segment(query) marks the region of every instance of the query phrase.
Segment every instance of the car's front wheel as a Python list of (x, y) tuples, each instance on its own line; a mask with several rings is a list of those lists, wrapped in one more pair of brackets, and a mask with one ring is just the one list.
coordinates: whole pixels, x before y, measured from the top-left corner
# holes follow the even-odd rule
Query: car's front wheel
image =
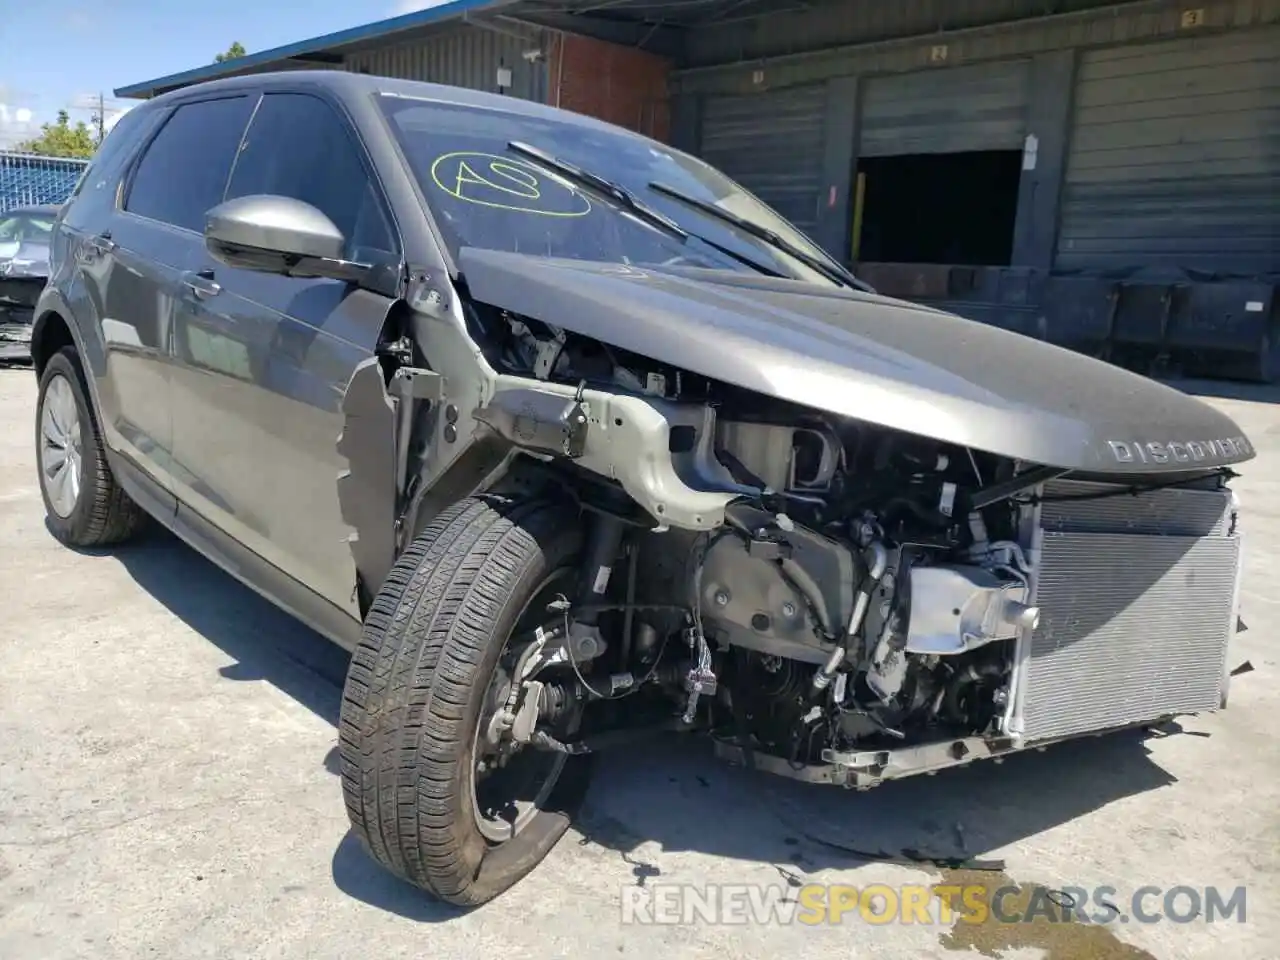
[(97, 547), (123, 542), (136, 533), (146, 516), (117, 483), (108, 463), (98, 425), (88, 398), (76, 351), (68, 346), (51, 357), (40, 378), (35, 424), (36, 451), (40, 485), (50, 529), (61, 542), (77, 547)]
[(396, 563), (374, 602), (349, 669), (341, 710), (340, 743), (344, 797), (353, 829), (373, 857), (396, 874), (448, 902), (472, 907), (503, 892), (539, 864), (567, 829), (571, 813), (585, 791), (587, 757), (540, 751), (492, 737), (494, 715), (508, 702), (519, 655), (548, 619), (547, 606), (559, 595), (571, 595), (581, 543), (576, 508), (551, 502), (478, 497), (463, 501), (436, 518)]

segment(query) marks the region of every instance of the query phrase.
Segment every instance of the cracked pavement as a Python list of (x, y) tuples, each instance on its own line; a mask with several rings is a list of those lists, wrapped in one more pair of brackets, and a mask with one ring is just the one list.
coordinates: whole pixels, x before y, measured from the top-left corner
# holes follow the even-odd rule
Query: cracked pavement
[[(1280, 929), (1280, 747), (1277, 640), (1280, 627), (1280, 404), (1214, 398), (1236, 416), (1261, 451), (1237, 486), (1244, 500), (1248, 558), (1242, 613), (1249, 627), (1231, 654), (1256, 670), (1236, 679), (1228, 712), (1184, 721), (1185, 734), (1146, 740), (1128, 734), (1096, 739), (858, 793), (803, 787), (719, 765), (700, 744), (655, 745), (602, 760), (580, 824), (536, 872), (496, 902), (469, 914), (441, 906), (379, 870), (349, 837), (336, 772), (336, 720), (346, 656), (163, 533), (115, 553), (77, 554), (56, 544), (45, 528), (33, 461), (34, 379), (29, 369), (0, 370), (0, 583), (0, 957), (4, 960), (353, 957), (540, 958), (587, 956), (709, 958), (841, 957), (1093, 960), (1275, 957)], [(856, 862), (827, 844), (1003, 858), (1012, 882), (1060, 887), (1110, 884), (1122, 899), (1140, 885), (1247, 886), (1247, 922), (1132, 924), (1044, 937), (1006, 929), (997, 936), (917, 924), (818, 926), (622, 926), (620, 902), (626, 887), (671, 882), (906, 884), (947, 879), (938, 869)], [(1216, 387), (1215, 392), (1261, 397), (1261, 389)]]

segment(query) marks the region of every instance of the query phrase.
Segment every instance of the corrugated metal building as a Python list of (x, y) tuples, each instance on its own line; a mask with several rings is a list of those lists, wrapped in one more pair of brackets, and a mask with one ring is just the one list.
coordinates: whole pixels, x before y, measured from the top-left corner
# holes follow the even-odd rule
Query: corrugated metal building
[(665, 140), (669, 137), (670, 92), (668, 86), (672, 60), (630, 43), (609, 43), (588, 34), (552, 27), (535, 19), (516, 15), (526, 5), (520, 0), (454, 0), (436, 7), (152, 80), (115, 90), (117, 97), (146, 98), (211, 78), (290, 69), (334, 69), (465, 86), (548, 103), (591, 114)]
[(320, 65), (499, 90), (603, 117), (700, 154), (749, 187), (885, 292), (943, 304), (964, 314), (1141, 366), (1169, 358), (1199, 372), (1280, 376), (1280, 0), (813, 0), (801, 7), (778, 0), (456, 0), (440, 7), (116, 91), (119, 96), (143, 96), (228, 72)]

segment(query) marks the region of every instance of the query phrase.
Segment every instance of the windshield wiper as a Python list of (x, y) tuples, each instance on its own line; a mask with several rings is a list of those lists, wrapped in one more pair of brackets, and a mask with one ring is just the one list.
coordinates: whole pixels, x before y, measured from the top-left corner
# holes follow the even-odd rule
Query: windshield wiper
[(507, 145), (512, 151), (531, 158), (571, 180), (589, 187), (609, 197), (638, 219), (650, 226), (663, 231), (684, 242), (695, 239), (762, 274), (781, 278), (782, 273), (718, 243), (684, 229), (673, 220), (643, 202), (623, 186), (523, 142), (511, 141)]
[(648, 184), (650, 188), (722, 221), (784, 253), (825, 276), (837, 284), (868, 292), (875, 293), (874, 289), (842, 267), (806, 253), (773, 231), (711, 203), (689, 195), (660, 182), (655, 181)]
[(513, 151), (529, 157), (581, 184), (586, 185), (610, 197), (634, 215), (652, 225), (657, 226), (682, 240), (690, 235), (671, 219), (643, 203), (624, 187), (530, 145), (517, 141), (510, 141), (507, 146)]

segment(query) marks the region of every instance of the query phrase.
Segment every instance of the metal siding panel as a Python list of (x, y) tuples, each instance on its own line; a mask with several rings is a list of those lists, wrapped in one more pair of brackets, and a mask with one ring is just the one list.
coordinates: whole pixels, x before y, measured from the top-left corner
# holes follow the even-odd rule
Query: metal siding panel
[(671, 104), (672, 117), (671, 124), (671, 144), (678, 149), (691, 153), (697, 153), (699, 149), (703, 106), (701, 98), (691, 95), (673, 97)]
[(384, 47), (376, 47), (349, 54), (346, 58), (348, 69), (381, 76), (427, 81), (474, 89), (496, 92), (497, 69), (503, 65), (512, 70), (512, 87), (506, 92), (522, 99), (545, 101), (545, 64), (526, 61), (521, 54), (540, 44), (477, 27), (463, 26), (421, 41)]
[(862, 110), (860, 155), (865, 157), (888, 156), (915, 153), (943, 153), (989, 149), (1020, 149), (1025, 135), (1030, 87), (1030, 60), (1019, 60), (870, 78), (866, 82)]
[[(1021, 173), (1011, 259), (1011, 266), (1046, 269), (1051, 266), (1057, 239), (1057, 227), (1065, 162), (1077, 57), (1073, 51), (1066, 50), (1040, 54), (1033, 58), (1030, 70), (1030, 89), (1027, 110), (1027, 133), (1037, 138), (1036, 161), (1032, 170), (1023, 169)], [(1010, 324), (1017, 320), (1010, 316)]]
[[(771, 88), (810, 83), (837, 76), (878, 74), (922, 70), (930, 66), (932, 45), (946, 43), (949, 64), (960, 65), (1030, 56), (1054, 50), (1107, 47), (1178, 36), (1186, 32), (1179, 26), (1184, 3), (1177, 0), (1134, 0), (1123, 6), (1073, 12), (1057, 3), (1062, 12), (1030, 20), (956, 29), (947, 18), (892, 39), (876, 39), (876, 35), (843, 43), (839, 39), (846, 20), (858, 11), (820, 6), (811, 9), (812, 36), (809, 42), (784, 48), (770, 42), (767, 49), (741, 44), (726, 44), (723, 55), (704, 61), (684, 60), (689, 66), (672, 77), (680, 91), (710, 94), (748, 92), (754, 71), (762, 69)], [(1218, 30), (1237, 29), (1280, 21), (1280, 0), (1197, 0), (1196, 6), (1204, 9), (1205, 22), (1195, 33), (1208, 39)], [(772, 37), (793, 14), (760, 20), (762, 35)], [(897, 7), (862, 2), (861, 8)], [(729, 33), (716, 25), (722, 44)], [(950, 8), (969, 6), (951, 2)]]
[(827, 82), (822, 179), (825, 195), (819, 209), (813, 239), (840, 262), (849, 262), (852, 252), (854, 177), (858, 136), (858, 116), (854, 107), (859, 101), (859, 80), (855, 77), (836, 78)]
[(811, 235), (816, 225), (822, 182), (824, 151), (823, 123), (826, 100), (826, 84), (753, 94), (710, 97), (705, 101), (702, 123), (700, 155), (768, 204), (801, 231)]
[[(794, 51), (847, 44), (868, 43), (1000, 23), (1028, 15), (1027, 0), (898, 0), (877, 3), (864, 0), (838, 0), (832, 3), (797, 6), (786, 15), (736, 19), (732, 12), (689, 31), (685, 44), (685, 60), (690, 66), (712, 65), (735, 60), (746, 61)], [(1066, 11), (1100, 5), (1105, 0), (1059, 0), (1055, 7)]]
[(1280, 29), (1270, 28), (1087, 52), (1081, 59), (1056, 261), (1058, 267), (1071, 269), (1158, 266), (1253, 274), (1280, 271), (1280, 115)]

